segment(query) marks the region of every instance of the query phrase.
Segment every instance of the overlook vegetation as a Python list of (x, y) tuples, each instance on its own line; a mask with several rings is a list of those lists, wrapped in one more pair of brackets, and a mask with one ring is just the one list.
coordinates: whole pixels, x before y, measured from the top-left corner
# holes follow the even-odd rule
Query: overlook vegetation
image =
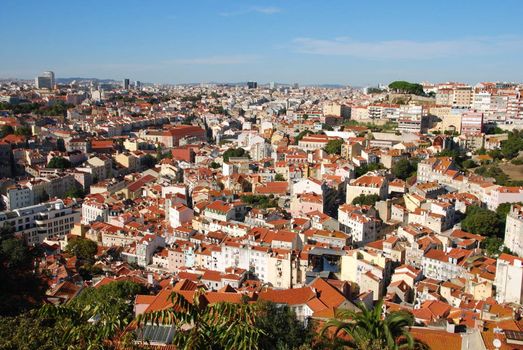
[(412, 94), (420, 96), (425, 96), (424, 89), (423, 91), (423, 87), (421, 84), (406, 82), (408, 81), (395, 81), (389, 84), (389, 88), (394, 91), (399, 93)]

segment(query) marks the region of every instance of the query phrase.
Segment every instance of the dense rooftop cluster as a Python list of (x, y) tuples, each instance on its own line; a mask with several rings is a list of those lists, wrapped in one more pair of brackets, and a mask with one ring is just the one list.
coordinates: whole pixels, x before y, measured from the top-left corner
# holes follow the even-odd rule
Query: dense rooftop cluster
[[(494, 349), (492, 341), (499, 338), (503, 350), (522, 346), (523, 324), (520, 320), (523, 286), (523, 178), (518, 178), (523, 137), (517, 130), (523, 125), (523, 85), (504, 83), (481, 83), (471, 86), (459, 83), (392, 85), (401, 87), (369, 90), (287, 86), (224, 85), (160, 86), (148, 84), (102, 84), (90, 81), (54, 84), (41, 89), (20, 81), (0, 84), (0, 187), (3, 209), (0, 219), (3, 235), (13, 235), (33, 250), (34, 273), (45, 283), (43, 301), (57, 305), (70, 303), (87, 291), (118, 281), (128, 281), (144, 286), (131, 300), (135, 317), (173, 307), (169, 296), (173, 291), (192, 301), (196, 297), (209, 305), (226, 302), (237, 304), (265, 301), (289, 306), (299, 323), (322, 322), (336, 317), (338, 310), (357, 310), (358, 304), (371, 308), (382, 299), (383, 316), (402, 309), (413, 315), (416, 326), (411, 329), (412, 336), (435, 349), (442, 345)], [(143, 330), (158, 346), (173, 342), (173, 331)], [(415, 94), (405, 94), (407, 87), (417, 90)]]

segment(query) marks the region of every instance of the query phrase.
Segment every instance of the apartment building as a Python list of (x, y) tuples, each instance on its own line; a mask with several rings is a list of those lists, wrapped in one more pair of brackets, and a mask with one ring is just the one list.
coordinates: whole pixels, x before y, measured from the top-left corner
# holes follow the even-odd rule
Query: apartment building
[(429, 250), (422, 258), (422, 262), (423, 272), (426, 277), (444, 281), (454, 278), (466, 278), (467, 274), (467, 271), (464, 265), (466, 261), (473, 253), (472, 251), (458, 248), (454, 248), (447, 252), (442, 250), (434, 249)]
[(505, 232), (504, 243), (505, 247), (515, 254), (519, 256), (523, 256), (523, 206), (518, 204), (513, 204), (506, 218), (506, 227)]
[(496, 265), (496, 274), (494, 283), (496, 288), (496, 300), (500, 303), (510, 303), (523, 304), (523, 259), (504, 253), (498, 257)]
[(381, 199), (385, 199), (388, 194), (388, 181), (385, 177), (381, 176), (373, 175), (364, 175), (356, 179), (351, 181), (347, 186), (347, 190), (346, 203), (351, 203), (357, 197), (361, 195), (378, 195)]
[(33, 245), (41, 243), (47, 238), (52, 236), (62, 238), (72, 230), (75, 223), (80, 223), (80, 211), (74, 208), (72, 203), (66, 205), (61, 199), (53, 202), (49, 202), (8, 211), (0, 212), (0, 225), (4, 226), (8, 225), (14, 228), (15, 234), (25, 239), (29, 245)]

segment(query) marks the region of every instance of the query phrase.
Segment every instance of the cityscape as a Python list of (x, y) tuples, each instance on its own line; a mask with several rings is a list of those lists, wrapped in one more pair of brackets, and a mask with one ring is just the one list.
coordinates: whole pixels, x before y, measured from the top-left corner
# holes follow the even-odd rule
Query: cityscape
[[(425, 5), (380, 3), (372, 4), (296, 2), (202, 2), (201, 6), (160, 2), (154, 6), (131, 1), (126, 9), (108, 3), (103, 14), (87, 8), (85, 15), (99, 21), (88, 37), (101, 38), (92, 42), (76, 26), (52, 43), (43, 38), (68, 24), (78, 5), (32, 3), (25, 13), (18, 3), (6, 1), (5, 24), (32, 18), (36, 21), (7, 39), (0, 65), (0, 349), (271, 349), (286, 350), (354, 349), (383, 350), (410, 349), (523, 349), (523, 77), (521, 73), (522, 33), (513, 22), (522, 4), (510, 1), (512, 9), (492, 9), (494, 27), (446, 34), (462, 24), (486, 17), (485, 9), (464, 9), (460, 2), (451, 14), (431, 17)], [(401, 12), (401, 18), (427, 16), (423, 34), (407, 36), (404, 23), (391, 28), (392, 15)], [(169, 41), (170, 32), (155, 32), (165, 19), (177, 28), (189, 21), (207, 21), (210, 32), (183, 26), (182, 35)], [(127, 47), (148, 50), (142, 38), (154, 43), (161, 36), (164, 49), (130, 57)], [(41, 39), (51, 46), (38, 57), (26, 57), (21, 43), (41, 46)], [(135, 20), (127, 38), (118, 25), (123, 14)], [(355, 27), (360, 21), (383, 25), (367, 27), (366, 35)], [(39, 28), (40, 14), (51, 16), (52, 24)], [(318, 28), (300, 20), (317, 15)], [(343, 9), (354, 23), (337, 21)], [(368, 9), (376, 9), (376, 18), (368, 18)], [(441, 29), (439, 20), (449, 22), (449, 28)], [(264, 50), (252, 46), (258, 39)], [(271, 36), (276, 27), (281, 36)]]

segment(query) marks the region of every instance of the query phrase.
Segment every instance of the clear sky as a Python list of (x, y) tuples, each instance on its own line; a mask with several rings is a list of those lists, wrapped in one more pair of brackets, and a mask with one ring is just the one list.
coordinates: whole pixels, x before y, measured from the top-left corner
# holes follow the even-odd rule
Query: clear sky
[(393, 0), (324, 0), (320, 1), (294, 0), (281, 1), (177, 0), (2, 0), (0, 4), (0, 77), (32, 78), (43, 70), (53, 70), (57, 77), (89, 77), (139, 80), (147, 82), (172, 83), (220, 81), (231, 82), (254, 80), (262, 82), (336, 83), (358, 85), (387, 83), (393, 80), (430, 81), (523, 81), (523, 0), (447, 0), (427, 1)]

